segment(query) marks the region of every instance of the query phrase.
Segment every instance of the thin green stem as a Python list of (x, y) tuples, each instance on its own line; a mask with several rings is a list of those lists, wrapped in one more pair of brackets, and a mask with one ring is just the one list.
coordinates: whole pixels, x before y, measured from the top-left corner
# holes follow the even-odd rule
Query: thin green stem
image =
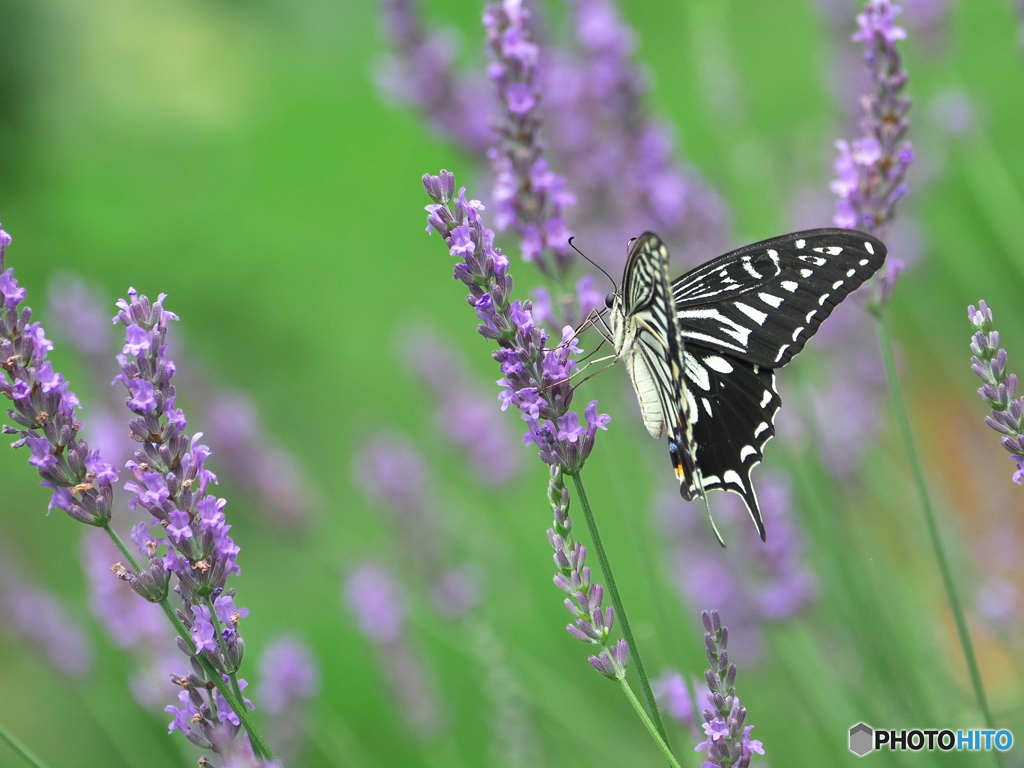
[(661, 749), (668, 760), (672, 768), (680, 768), (680, 766), (666, 742), (658, 731), (648, 715), (630, 687), (624, 678), (620, 678), (619, 681), (624, 692), (637, 713)]
[(658, 734), (663, 742), (667, 745), (668, 739), (639, 650), (634, 639), (603, 543), (580, 474), (573, 474), (573, 479), (589, 530), (593, 546), (597, 554), (605, 581), (633, 661)]
[(4, 742), (28, 764), (37, 768), (48, 768), (47, 764), (43, 761), (22, 742), (9, 731), (1, 721), (0, 724), (0, 739)]
[(994, 730), (995, 724), (988, 704), (964, 611), (956, 590), (948, 560), (941, 537), (925, 479), (920, 456), (918, 452), (900, 386), (887, 323), (882, 310), (875, 313), (892, 402), (918, 492), (930, 539), (956, 626), (959, 639), (976, 699), (984, 717), (987, 728)]
[[(272, 761), (277, 759), (266, 741), (253, 722), (239, 690), (237, 695), (204, 655), (200, 654), (195, 657), (203, 667), (208, 679), (214, 684), (238, 717), (243, 727), (249, 735), (251, 745), (256, 756)], [(191, 645), (192, 639), (189, 632), (165, 598), (157, 603), (169, 620), (179, 637)], [(107, 526), (104, 529), (134, 570), (138, 572), (140, 570), (137, 562), (120, 537), (111, 527)]]

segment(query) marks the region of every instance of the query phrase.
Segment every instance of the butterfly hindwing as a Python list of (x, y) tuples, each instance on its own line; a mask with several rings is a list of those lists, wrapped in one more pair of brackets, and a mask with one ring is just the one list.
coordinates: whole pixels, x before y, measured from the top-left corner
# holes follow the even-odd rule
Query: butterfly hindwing
[[(781, 406), (781, 399), (776, 391), (774, 371), (692, 344), (683, 349), (685, 383), (696, 402), (695, 415), (692, 421), (696, 454), (695, 458), (704, 492), (718, 489), (736, 493), (742, 497), (761, 537), (766, 535), (751, 478), (751, 470), (762, 460), (764, 445), (775, 435), (774, 418)], [(680, 488), (687, 501), (699, 495), (700, 490), (693, 482)]]
[(685, 342), (693, 342), (763, 367), (776, 368), (784, 366), (804, 345), (834, 308), (883, 264), (887, 249), (879, 240), (863, 233), (844, 229), (818, 229), (790, 234), (744, 247), (713, 260), (674, 280), (673, 289), (678, 323)]

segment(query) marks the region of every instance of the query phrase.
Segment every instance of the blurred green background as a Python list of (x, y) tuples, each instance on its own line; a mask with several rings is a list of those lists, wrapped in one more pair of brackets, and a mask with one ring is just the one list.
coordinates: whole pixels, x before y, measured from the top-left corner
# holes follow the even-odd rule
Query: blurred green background
[[(45, 326), (49, 278), (69, 269), (113, 301), (131, 285), (150, 295), (166, 292), (189, 353), (212, 379), (250, 393), (275, 443), (294, 454), (309, 479), (318, 514), (304, 530), (281, 531), (255, 515), (243, 489), (221, 485), (243, 569), (237, 602), (253, 611), (243, 624), (252, 699), (261, 701), (255, 659), (268, 639), (287, 630), (309, 642), (323, 679), (293, 765), (495, 766), (496, 688), (517, 680), (520, 732), (536, 765), (659, 765), (662, 759), (617, 689), (589, 668), (586, 648), (563, 632), (568, 617), (553, 586), (545, 467), (517, 441), (518, 420), (507, 413), (510, 450), (522, 452), (523, 472), (499, 492), (480, 486), (434, 424), (432, 398), (396, 349), (395, 338), (427, 323), (464, 354), (481, 390), (490, 394), (497, 371), (467, 309), (441, 240), (425, 236), (421, 174), (448, 167), (469, 185), (480, 162), (432, 135), (418, 115), (382, 100), (372, 78), (384, 45), (373, 2), (168, 2), (0, 2), (0, 218), (14, 238), (7, 260)], [(986, 427), (969, 362), (966, 304), (989, 300), (1014, 370), (1024, 370), (1024, 142), (1024, 71), (1018, 16), (1007, 0), (918, 3), (904, 15), (913, 140), (918, 158), (900, 216), (913, 221), (919, 260), (899, 283), (892, 313), (905, 390), (997, 721), (1024, 738), (1019, 624), (1005, 635), (986, 625), (971, 608), (995, 545), (1020, 535), (1020, 492), (996, 435)], [(854, 765), (845, 733), (859, 719), (884, 727), (981, 727), (900, 443), (883, 402), (884, 426), (854, 478), (838, 484), (824, 471), (812, 441), (773, 441), (764, 466), (793, 477), (794, 515), (805, 525), (820, 598), (798, 618), (769, 624), (762, 658), (741, 667), (738, 688), (772, 766)], [(741, 0), (629, 3), (621, 11), (639, 35), (639, 59), (653, 72), (652, 109), (678, 126), (679, 149), (731, 205), (736, 245), (791, 229), (796, 198), (816, 189), (827, 226), (833, 139), (851, 134), (852, 93), (833, 93), (835, 63), (859, 51), (848, 38), (858, 4)], [(0, 452), (0, 537), (22, 579), (59, 594), (94, 646), (92, 671), (78, 680), (63, 675), (20, 638), (9, 616), (0, 617), (0, 719), (52, 765), (161, 766), (192, 764), (196, 756), (180, 735), (164, 736), (170, 714), (140, 709), (127, 690), (131, 665), (90, 616), (78, 552), (82, 535), (100, 535), (46, 509), (47, 497), (22, 452)], [(409, 637), (434, 688), (442, 725), (430, 736), (418, 735), (394, 699), (379, 655), (342, 604), (342, 575), (368, 557), (404, 567), (393, 526), (360, 492), (350, 470), (357, 450), (382, 429), (403, 432), (426, 453), (444, 537), (463, 559), (483, 564), (480, 607), (460, 621), (441, 619), (409, 578)], [(645, 439), (617, 369), (585, 385), (615, 419), (588, 464), (588, 485), (647, 664), (655, 674), (671, 667), (699, 680), (705, 665), (699, 611), (716, 605), (684, 605), (663, 566), (666, 555), (650, 509), (668, 471), (661, 444)], [(465, 63), (483, 61), (479, 3), (441, 0), (424, 9), (429, 21), (459, 28)], [(59, 342), (52, 358), (88, 407), (102, 387)], [(992, 755), (873, 755), (886, 765), (994, 765)], [(951, 135), (941, 105), (950, 92), (968, 95), (976, 123), (963, 135)], [(818, 359), (811, 353), (789, 375), (813, 386)], [(729, 72), (735, 98), (723, 106), (711, 74)], [(673, 727), (680, 758), (696, 766), (688, 730)], [(939, 22), (915, 27), (916, 6), (940, 6)], [(532, 269), (513, 260), (518, 289), (538, 282)], [(704, 529), (694, 547), (718, 549)], [(0, 744), (0, 766), (18, 759)]]

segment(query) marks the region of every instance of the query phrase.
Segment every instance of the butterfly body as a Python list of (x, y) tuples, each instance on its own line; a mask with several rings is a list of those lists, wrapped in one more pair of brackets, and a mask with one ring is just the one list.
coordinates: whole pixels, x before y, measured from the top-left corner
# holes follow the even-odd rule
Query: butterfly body
[(782, 403), (776, 389), (775, 369), (788, 363), (842, 299), (876, 271), (884, 261), (887, 248), (877, 239), (853, 230), (823, 229), (795, 233), (756, 243), (707, 262), (673, 281), (669, 280), (667, 248), (655, 234), (645, 232), (630, 249), (621, 288), (609, 297), (611, 335), (617, 357), (627, 366), (648, 432), (656, 438), (665, 436), (683, 497), (689, 500), (715, 489), (741, 495), (763, 540), (766, 534), (749, 473), (763, 458), (763, 447), (775, 433), (774, 419)]

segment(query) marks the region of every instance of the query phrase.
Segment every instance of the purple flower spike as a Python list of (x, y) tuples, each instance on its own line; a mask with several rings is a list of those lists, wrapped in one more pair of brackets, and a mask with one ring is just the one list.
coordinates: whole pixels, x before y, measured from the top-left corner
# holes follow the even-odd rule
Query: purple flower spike
[(399, 583), (388, 569), (375, 563), (367, 563), (352, 572), (344, 584), (345, 601), (360, 631), (376, 646), (382, 672), (389, 680), (392, 694), (399, 700), (407, 720), (417, 732), (425, 736), (436, 730), (439, 724), (439, 716), (433, 686), (407, 638), (405, 630), (405, 612)]
[(464, 188), (454, 197), (455, 181), (453, 174), (443, 170), (438, 177), (424, 176), (423, 183), (434, 204), (427, 206), (429, 226), (444, 237), (452, 256), (461, 259), (454, 269), (455, 277), (470, 289), (469, 304), (477, 308), (479, 334), (496, 342), (498, 349), (492, 353), (505, 376), (497, 382), (505, 389), (500, 398), (505, 409), (512, 404), (519, 409), (529, 428), (523, 441), (537, 445), (542, 460), (571, 474), (579, 470), (592, 450), (597, 429), (604, 429), (610, 417), (596, 414), (596, 404), (592, 403), (585, 436), (571, 428), (572, 421), (564, 419), (571, 404), (573, 391), (570, 378), (577, 368), (568, 345), (547, 349), (548, 333), (537, 326), (532, 313), (532, 303), (511, 299), (512, 279), (508, 271), (508, 260), (494, 245), (494, 232), (484, 227), (480, 213), (484, 206), (478, 200), (467, 200)]
[(702, 612), (702, 619), (705, 629), (705, 646), (710, 667), (705, 676), (709, 690), (708, 701), (712, 708), (703, 710), (705, 741), (697, 745), (696, 751), (707, 750), (709, 760), (702, 765), (725, 768), (747, 768), (754, 753), (765, 754), (762, 743), (749, 737), (754, 726), (745, 725), (747, 709), (740, 705), (734, 684), (737, 674), (737, 666), (729, 662), (727, 647), (729, 636), (727, 628), (722, 625), (718, 611)]
[(614, 607), (602, 607), (604, 586), (591, 582), (591, 570), (586, 564), (586, 548), (576, 541), (572, 533), (572, 521), (568, 513), (570, 496), (564, 482), (563, 472), (557, 467), (552, 467), (548, 493), (554, 516), (553, 527), (546, 532), (554, 551), (555, 570), (554, 584), (567, 595), (564, 604), (576, 621), (565, 628), (572, 636), (584, 642), (596, 645), (602, 649), (598, 654), (589, 657), (590, 664), (601, 674), (611, 679), (623, 679), (630, 659), (626, 640), (612, 641), (611, 634), (614, 624)]
[(21, 305), (28, 293), (14, 279), (13, 269), (4, 270), (6, 248), (11, 242), (10, 236), (0, 228), (0, 364), (5, 374), (0, 380), (0, 393), (14, 405), (5, 412), (17, 426), (4, 425), (2, 432), (18, 436), (12, 447), (30, 446), (30, 464), (36, 468), (44, 486), (53, 491), (49, 507), (62, 510), (74, 519), (94, 526), (105, 527), (110, 520), (113, 485), (117, 478), (116, 471), (83, 441), (77, 437), (80, 427), (75, 417), (79, 402), (62, 375), (55, 371), (46, 357), (54, 346), (47, 339), (40, 324), (31, 322), (32, 310)]
[(991, 428), (1002, 435), (1000, 442), (1018, 465), (1013, 475), (1013, 481), (1019, 485), (1024, 483), (1024, 397), (1016, 398), (1018, 382), (1016, 374), (1007, 374), (1006, 369), (1008, 357), (1006, 350), (999, 346), (999, 332), (994, 330), (993, 313), (983, 299), (977, 309), (973, 305), (968, 308), (968, 317), (976, 332), (971, 340), (972, 370), (984, 383), (977, 393), (992, 410), (986, 421)]
[(564, 277), (572, 263), (574, 254), (568, 243), (570, 234), (565, 221), (565, 210), (576, 202), (574, 196), (566, 190), (565, 179), (551, 170), (540, 135), (541, 121), (539, 114), (540, 91), (538, 61), (539, 49), (531, 40), (527, 25), (530, 15), (522, 0), (503, 0), (486, 8), (483, 21), (492, 58), (489, 75), (497, 87), (504, 114), (498, 122), (499, 144), (488, 152), (495, 175), (493, 194), (496, 226), (499, 230), (514, 229), (520, 237), (520, 246), (524, 260), (534, 262), (546, 275)]
[[(118, 358), (122, 373), (114, 380), (125, 385), (129, 395), (124, 402), (135, 417), (129, 421), (130, 435), (140, 446), (126, 466), (135, 478), (124, 486), (133, 496), (129, 506), (144, 508), (166, 533), (168, 538), (150, 536), (145, 525), (136, 526), (131, 536), (149, 563), (137, 574), (120, 565), (115, 566), (115, 574), (148, 600), (157, 602), (167, 597), (170, 575), (177, 577), (174, 589), (184, 607), (177, 613), (192, 636), (192, 646), (178, 644), (183, 652), (203, 656), (221, 678), (241, 691), (246, 683), (237, 676), (246, 649), (238, 625), (249, 611), (235, 608), (233, 591), (226, 582), (231, 575), (241, 573), (236, 560), (240, 550), (231, 537), (223, 510), (227, 501), (209, 493), (218, 478), (205, 466), (211, 452), (200, 440), (203, 434), (188, 435), (185, 415), (176, 405), (175, 377), (177, 366), (168, 354), (169, 323), (178, 317), (163, 307), (164, 294), (154, 302), (130, 288), (128, 298), (117, 301), (119, 311), (113, 322), (125, 325), (125, 344)], [(240, 717), (202, 675), (203, 667), (193, 663), (191, 676), (174, 678), (183, 689), (181, 701), (187, 703), (188, 718), (183, 722), (181, 709), (167, 708), (177, 714), (172, 728), (182, 729), (189, 741), (221, 753), (242, 749), (242, 741), (232, 742), (240, 728)]]
[(481, 483), (490, 486), (502, 485), (513, 479), (521, 469), (520, 453), (512, 450), (514, 440), (490, 399), (475, 386), (465, 361), (433, 331), (425, 328), (403, 335), (403, 353), (427, 384), (437, 404), (435, 420), (438, 429), (462, 452)]
[(909, 123), (907, 117), (912, 101), (902, 94), (908, 79), (896, 43), (906, 37), (905, 30), (895, 24), (895, 18), (902, 10), (887, 0), (869, 0), (863, 13), (857, 16), (859, 29), (852, 39), (865, 45), (865, 61), (869, 70), (873, 90), (861, 97), (863, 137), (852, 141), (840, 140), (836, 145), (839, 153), (835, 166), (837, 177), (832, 184), (832, 190), (839, 197), (834, 222), (837, 226), (875, 232), (892, 220), (896, 203), (907, 193), (903, 181), (914, 154), (910, 142), (904, 139)]
[(486, 106), (494, 99), (484, 77), (458, 72), (454, 65), (458, 51), (453, 30), (427, 31), (418, 15), (414, 0), (380, 0), (383, 33), (391, 45), (392, 53), (385, 57), (378, 71), (377, 83), (381, 90), (393, 100), (416, 108), (423, 112), (431, 126), (442, 137), (455, 141), (461, 148), (475, 155), (483, 155), (493, 141), (493, 133)]

